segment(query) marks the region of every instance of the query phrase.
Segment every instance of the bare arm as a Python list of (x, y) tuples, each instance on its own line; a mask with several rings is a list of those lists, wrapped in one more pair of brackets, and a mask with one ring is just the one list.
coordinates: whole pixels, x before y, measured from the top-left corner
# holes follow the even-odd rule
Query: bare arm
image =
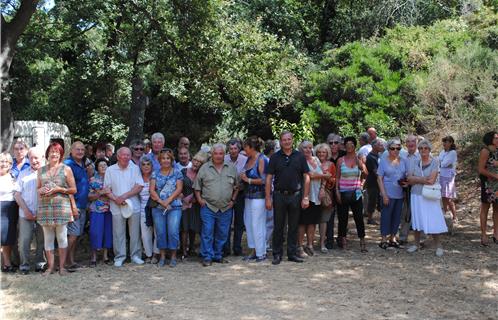
[(195, 190), (194, 193), (197, 200), (197, 201), (201, 207), (202, 207), (206, 205), (206, 201), (202, 198), (201, 193), (201, 191), (199, 190)]
[(155, 201), (158, 201), (159, 199), (159, 197), (155, 189), (156, 189), (156, 180), (151, 178), (149, 186), (150, 198)]
[(159, 198), (158, 203), (159, 203), (165, 208), (167, 208), (171, 203), (174, 200), (182, 193), (183, 185), (183, 181), (181, 180), (177, 180), (176, 183), (176, 188), (174, 192), (165, 200), (160, 200)]
[(304, 183), (303, 198), (301, 203), (301, 207), (304, 209), (308, 208), (309, 206), (309, 198), (310, 184), (311, 180), (308, 173), (304, 173), (303, 176)]
[(486, 170), (486, 163), (489, 156), (489, 150), (485, 149), (482, 149), (479, 155), (478, 170), (479, 174), (480, 174), (489, 178), (496, 179), (498, 179), (498, 174), (494, 174)]
[(267, 210), (272, 210), (271, 192), (273, 175), (272, 174), (268, 174), (266, 175), (265, 192), (265, 206)]

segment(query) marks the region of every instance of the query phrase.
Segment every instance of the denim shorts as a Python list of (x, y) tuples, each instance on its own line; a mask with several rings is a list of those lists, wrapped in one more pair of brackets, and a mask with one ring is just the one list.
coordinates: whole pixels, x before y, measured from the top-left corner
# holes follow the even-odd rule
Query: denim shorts
[(67, 234), (70, 236), (80, 236), (83, 234), (86, 221), (86, 209), (84, 209), (78, 208), (79, 215), (78, 219), (73, 222), (68, 223), (67, 226)]

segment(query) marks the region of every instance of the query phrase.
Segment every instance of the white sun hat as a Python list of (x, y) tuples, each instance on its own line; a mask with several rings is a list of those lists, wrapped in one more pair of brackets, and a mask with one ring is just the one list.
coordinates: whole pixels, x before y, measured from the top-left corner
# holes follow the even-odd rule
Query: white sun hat
[(124, 218), (128, 218), (132, 216), (133, 212), (133, 205), (131, 200), (130, 199), (126, 199), (125, 202), (125, 204), (119, 206), (121, 213), (121, 214), (123, 217)]

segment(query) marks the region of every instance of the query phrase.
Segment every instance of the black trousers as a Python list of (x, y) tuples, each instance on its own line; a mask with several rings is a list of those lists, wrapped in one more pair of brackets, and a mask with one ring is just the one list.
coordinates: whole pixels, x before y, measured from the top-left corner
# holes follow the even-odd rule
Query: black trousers
[(349, 208), (353, 213), (353, 217), (356, 225), (357, 233), (359, 238), (365, 238), (365, 229), (363, 217), (363, 202), (361, 196), (358, 200), (353, 196), (353, 200), (349, 200), (352, 198), (344, 195), (347, 193), (341, 193), (341, 203), (338, 207), (338, 237), (346, 237), (347, 233), (348, 222), (349, 216)]
[(283, 246), (286, 217), (288, 222), (287, 243), (287, 256), (293, 256), (296, 254), (297, 244), (298, 227), (301, 208), (301, 193), (299, 192), (292, 195), (285, 195), (276, 191), (275, 191), (273, 195), (274, 219), (274, 226), (272, 246), (274, 256), (283, 256)]
[(245, 194), (242, 192), (240, 192), (237, 197), (233, 209), (233, 242), (231, 240), (231, 236), (232, 232), (230, 227), (228, 234), (228, 237), (225, 243), (223, 250), (226, 255), (230, 255), (230, 251), (231, 243), (233, 243), (233, 249), (234, 254), (238, 255), (242, 254), (242, 238), (244, 230), (244, 216), (245, 198)]
[(334, 225), (337, 209), (337, 204), (334, 204), (334, 206), (332, 209), (332, 213), (330, 218), (328, 222), (327, 221), (326, 238), (326, 246), (328, 249), (332, 249), (334, 245)]

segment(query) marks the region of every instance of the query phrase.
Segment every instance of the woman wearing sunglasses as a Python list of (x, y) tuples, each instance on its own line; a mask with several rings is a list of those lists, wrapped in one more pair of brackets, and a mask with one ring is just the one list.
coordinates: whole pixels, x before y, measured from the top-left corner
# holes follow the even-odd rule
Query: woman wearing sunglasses
[(436, 255), (441, 257), (444, 253), (440, 240), (439, 234), (444, 233), (448, 231), (439, 200), (435, 199), (431, 199), (423, 195), (424, 186), (433, 185), (437, 182), (438, 178), (439, 165), (439, 161), (430, 155), (432, 146), (428, 140), (425, 139), (418, 143), (418, 148), (421, 160), (412, 168), (413, 172), (409, 172), (407, 179), (409, 184), (412, 185), (410, 204), (412, 216), (412, 228), (415, 234), (415, 244), (406, 249), (410, 253), (418, 251), (420, 244), (420, 237), (422, 232), (433, 237), (436, 247)]
[(130, 146), (130, 148), (132, 152), (132, 156), (131, 160), (134, 161), (132, 162), (138, 166), (140, 165), (140, 161), (141, 157), (144, 155), (144, 148), (145, 150), (144, 144), (139, 140), (135, 140)]
[[(380, 163), (377, 172), (377, 180), (382, 198), (381, 221), (380, 227), (382, 240), (379, 246), (383, 249), (390, 247), (400, 248), (396, 238), (396, 234), (399, 228), (404, 195), (403, 188), (407, 186), (406, 177), (406, 163), (400, 159), (401, 141), (396, 138), (388, 141), (387, 146), (388, 153), (387, 157), (381, 157)], [(389, 236), (389, 242), (386, 241)]]

